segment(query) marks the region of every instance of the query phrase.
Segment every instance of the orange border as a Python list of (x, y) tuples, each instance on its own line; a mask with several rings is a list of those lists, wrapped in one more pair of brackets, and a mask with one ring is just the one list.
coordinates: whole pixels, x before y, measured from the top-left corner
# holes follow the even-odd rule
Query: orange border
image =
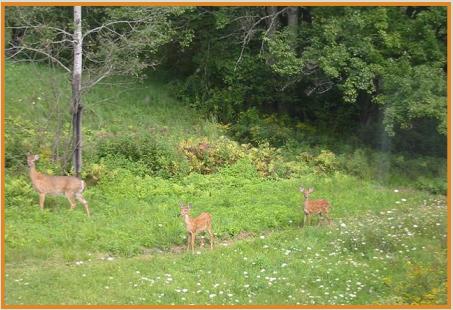
[(307, 3), (299, 2), (230, 2), (104, 2), (78, 2), (2, 2), (2, 6), (72, 6), (76, 5), (89, 6), (147, 6), (145, 5), (154, 6), (262, 6), (266, 5), (283, 6), (361, 6), (408, 6), (412, 5), (425, 6), (450, 6), (451, 2), (305, 2)]
[[(313, 309), (451, 309), (451, 197), (451, 137), (451, 54), (451, 1), (445, 2), (328, 2), (310, 2), (306, 3), (300, 2), (104, 2), (1, 2), (1, 27), (2, 31), (1, 46), (1, 73), (2, 77), (1, 86), (1, 193), (1, 270), (1, 297), (0, 309), (201, 309), (302, 309), (306, 308)], [(447, 166), (448, 180), (447, 203), (448, 212), (447, 259), (447, 289), (447, 305), (241, 305), (237, 306), (231, 305), (182, 305), (178, 306), (164, 305), (9, 305), (5, 304), (5, 256), (3, 250), (5, 246), (5, 194), (5, 109), (5, 7), (10, 6), (75, 6), (73, 5), (92, 6), (210, 6), (261, 6), (265, 5), (284, 6), (408, 6), (447, 6), (447, 113), (448, 117), (447, 146)]]

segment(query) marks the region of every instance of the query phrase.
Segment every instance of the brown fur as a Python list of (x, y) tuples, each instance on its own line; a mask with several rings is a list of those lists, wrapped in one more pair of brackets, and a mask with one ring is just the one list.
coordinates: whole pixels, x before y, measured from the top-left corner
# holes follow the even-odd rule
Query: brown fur
[(51, 176), (40, 173), (36, 170), (35, 161), (39, 159), (39, 155), (27, 155), (27, 161), (30, 168), (30, 176), (34, 189), (40, 194), (40, 207), (43, 211), (45, 198), (46, 194), (55, 195), (65, 195), (69, 201), (72, 209), (76, 208), (76, 203), (75, 199), (79, 200), (84, 205), (87, 215), (90, 216), (90, 214), (87, 202), (82, 195), (82, 193), (85, 188), (85, 182), (77, 177), (69, 176)]
[(213, 242), (214, 236), (212, 232), (212, 218), (210, 214), (206, 212), (201, 213), (200, 215), (192, 219), (189, 214), (191, 207), (191, 203), (184, 207), (184, 204), (180, 204), (180, 214), (183, 218), (186, 225), (186, 229), (188, 236), (187, 251), (191, 245), (192, 253), (194, 253), (194, 244), (196, 235), (198, 232), (207, 231), (210, 236), (210, 245), (211, 251), (213, 248)]
[(323, 199), (313, 200), (309, 200), (309, 195), (314, 191), (313, 187), (307, 190), (302, 187), (301, 186), (300, 190), (304, 195), (304, 215), (305, 213), (304, 222), (304, 226), (306, 221), (311, 222), (311, 215), (318, 215), (328, 220), (330, 225), (332, 221), (329, 215), (329, 210), (331, 206), (327, 200)]

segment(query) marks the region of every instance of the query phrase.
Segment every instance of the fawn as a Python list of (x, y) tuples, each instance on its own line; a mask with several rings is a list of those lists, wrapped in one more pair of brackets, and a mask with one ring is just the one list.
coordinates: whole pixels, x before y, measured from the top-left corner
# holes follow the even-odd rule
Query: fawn
[(187, 235), (187, 252), (190, 245), (193, 253), (194, 253), (194, 247), (195, 237), (198, 232), (205, 231), (209, 232), (210, 238), (210, 245), (211, 251), (213, 248), (213, 242), (214, 236), (212, 232), (211, 220), (212, 218), (210, 214), (206, 212), (201, 213), (200, 215), (194, 218), (190, 217), (189, 213), (192, 206), (190, 203), (186, 206), (182, 202), (180, 205), (180, 214), (183, 218), (186, 225)]
[(311, 222), (311, 215), (316, 214), (328, 219), (330, 225), (332, 221), (328, 214), (331, 206), (329, 202), (325, 199), (313, 200), (309, 200), (309, 195), (315, 190), (312, 188), (306, 189), (302, 186), (300, 190), (304, 195), (304, 227), (306, 221)]
[(39, 193), (40, 199), (39, 201), (41, 210), (44, 210), (44, 203), (46, 194), (57, 195), (64, 194), (70, 202), (72, 210), (77, 206), (74, 197), (84, 205), (87, 215), (90, 216), (90, 214), (87, 201), (83, 198), (82, 193), (85, 188), (85, 182), (77, 177), (71, 176), (50, 176), (38, 172), (35, 167), (35, 161), (39, 159), (39, 155), (28, 155), (27, 158), (28, 165), (30, 169), (30, 176), (34, 189)]

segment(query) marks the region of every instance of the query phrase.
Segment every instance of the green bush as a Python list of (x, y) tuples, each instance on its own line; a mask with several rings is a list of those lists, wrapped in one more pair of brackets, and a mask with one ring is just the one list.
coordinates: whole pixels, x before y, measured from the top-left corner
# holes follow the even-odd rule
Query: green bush
[(254, 107), (243, 112), (240, 112), (237, 120), (235, 124), (231, 126), (230, 133), (234, 138), (240, 141), (257, 145), (265, 143), (269, 143), (275, 146), (282, 146), (294, 135), (294, 131), (289, 126), (289, 120), (281, 117), (278, 117), (274, 114), (266, 116), (262, 116)]
[(322, 149), (317, 155), (309, 152), (302, 152), (299, 156), (300, 161), (313, 168), (316, 173), (321, 174), (330, 174), (335, 172), (339, 170), (339, 166), (338, 161), (336, 156), (332, 151)]
[(35, 192), (29, 179), (21, 178), (5, 178), (5, 201), (6, 207), (26, 207), (34, 204), (32, 203), (37, 201), (35, 196)]
[(114, 161), (122, 168), (133, 167), (132, 170), (140, 175), (154, 175), (168, 178), (187, 174), (189, 170), (187, 163), (183, 155), (173, 146), (164, 140), (148, 135), (122, 135), (102, 140), (97, 149), (97, 155), (100, 159), (104, 158), (111, 162)]

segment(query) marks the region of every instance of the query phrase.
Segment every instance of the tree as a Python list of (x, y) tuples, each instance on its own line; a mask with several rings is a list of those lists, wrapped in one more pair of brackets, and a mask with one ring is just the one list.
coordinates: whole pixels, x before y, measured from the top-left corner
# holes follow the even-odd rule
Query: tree
[[(82, 168), (82, 130), (83, 98), (84, 94), (106, 78), (113, 75), (124, 75), (143, 76), (144, 70), (158, 66), (157, 51), (161, 46), (173, 40), (183, 45), (192, 39), (184, 30), (173, 28), (171, 18), (185, 12), (188, 8), (180, 7), (76, 7), (72, 9), (74, 22), (70, 23), (71, 10), (66, 7), (7, 7), (7, 21), (6, 28), (14, 32), (7, 47), (8, 58), (14, 60), (25, 60), (35, 62), (45, 61), (58, 66), (68, 73), (72, 86), (71, 112), (72, 116), (72, 148), (71, 153), (75, 174), (79, 175)], [(82, 10), (86, 17), (82, 20)]]
[(82, 165), (82, 135), (81, 131), (82, 123), (81, 125), (83, 106), (81, 100), (82, 65), (82, 24), (81, 26), (82, 18), (82, 13), (81, 6), (75, 6), (74, 9), (74, 51), (72, 77), (72, 117), (73, 139), (73, 160), (75, 172), (77, 176), (80, 176)]

